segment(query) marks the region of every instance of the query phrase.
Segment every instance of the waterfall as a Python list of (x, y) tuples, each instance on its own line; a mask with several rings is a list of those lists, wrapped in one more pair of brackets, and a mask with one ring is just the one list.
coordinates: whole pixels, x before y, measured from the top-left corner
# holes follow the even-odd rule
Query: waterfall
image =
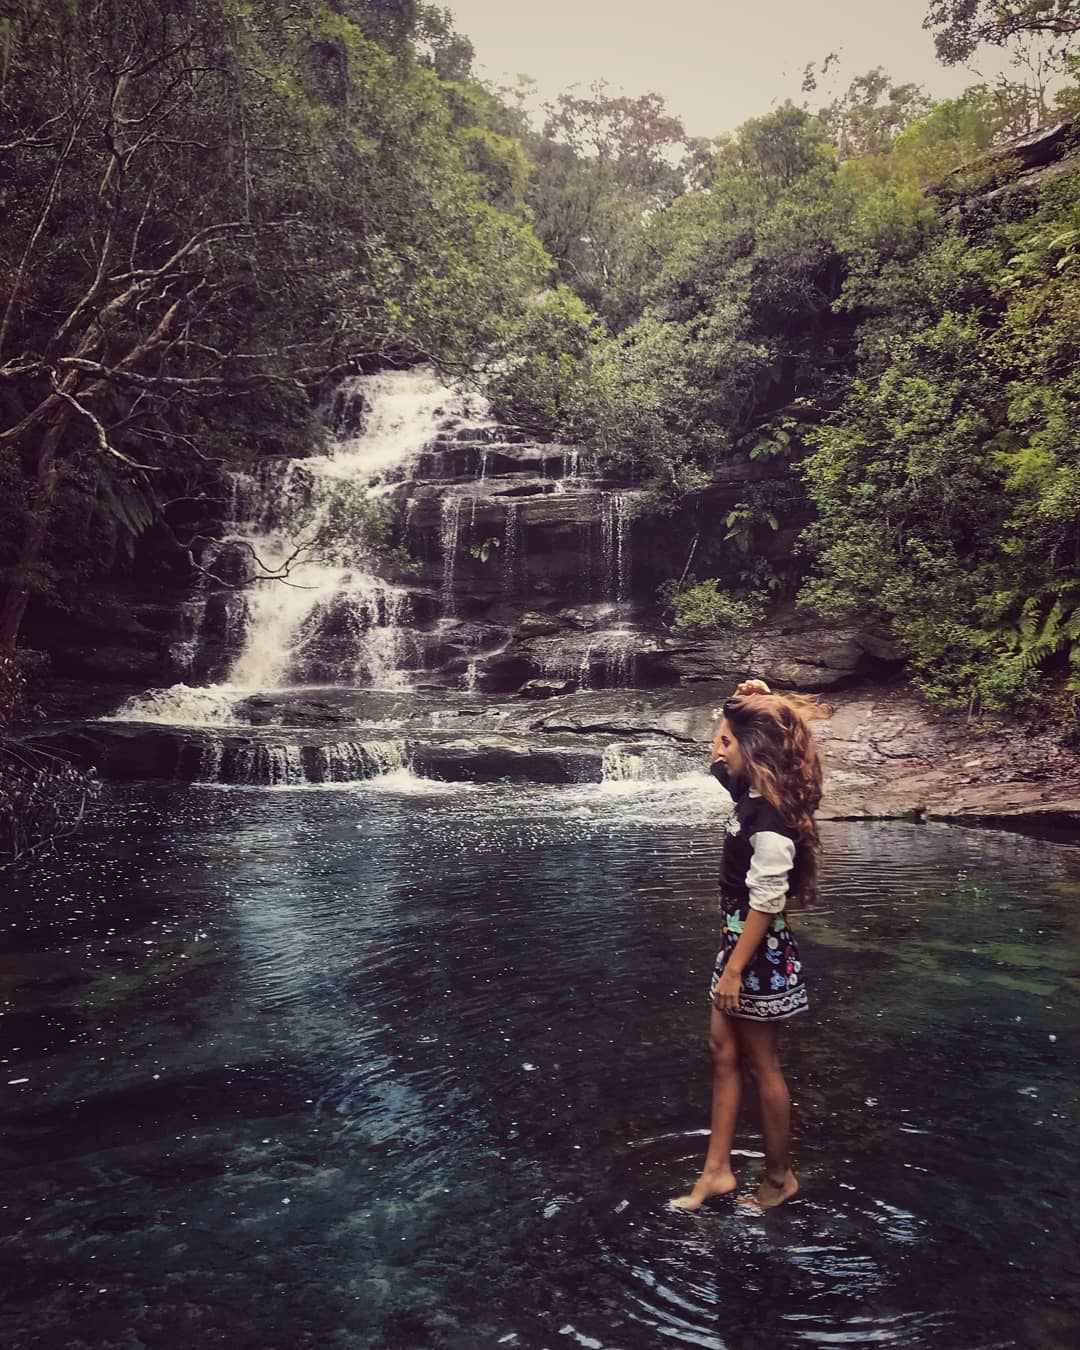
[(207, 597), (205, 591), (205, 577), (200, 577), (199, 592), (190, 600), (183, 602), (180, 608), (181, 632), (168, 650), (174, 670), (185, 680), (192, 677), (196, 656), (199, 649), (207, 608)]
[(366, 413), (360, 433), (337, 440), (330, 455), (299, 461), (319, 475), (383, 489), (402, 478), (407, 465), (435, 438), (438, 422), (448, 411), (465, 418), (481, 400), (447, 389), (428, 368), (411, 371), (388, 371), (373, 375), (352, 377), (341, 386), (338, 395), (362, 399)]
[(390, 689), (407, 687), (408, 677), (404, 668), (411, 658), (415, 658), (415, 645), (406, 626), (412, 611), (411, 596), (403, 589), (379, 584), (369, 588), (361, 600), (359, 609), (361, 630), (353, 672), (354, 682), (367, 684), (374, 688)]
[[(409, 616), (406, 596), (373, 574), (374, 559), (366, 559), (346, 529), (330, 529), (336, 509), (348, 514), (355, 493), (383, 495), (437, 434), (438, 421), (449, 409), (463, 414), (471, 405), (465, 395), (454, 394), (427, 372), (389, 372), (347, 380), (334, 399), (340, 438), (330, 444), (327, 454), (277, 465), (276, 492), (244, 490), (247, 518), (230, 538), (274, 578), (256, 581), (249, 593), (249, 616), (242, 650), (229, 673), (229, 683), (245, 688), (272, 689), (294, 682), (331, 677), (392, 688), (405, 682), (399, 665), (412, 646), (400, 629)], [(339, 630), (334, 636), (350, 638), (353, 650), (330, 663), (319, 651), (328, 638), (322, 631), (328, 623)], [(448, 584), (452, 587), (453, 557)]]
[(377, 777), (407, 767), (404, 743), (400, 741), (366, 741), (362, 742), (342, 742), (321, 746), (318, 751), (318, 782), (347, 782)]
[(601, 684), (606, 688), (628, 687), (633, 684), (636, 663), (637, 637), (631, 629), (613, 629), (597, 635), (589, 649), (588, 656), (591, 665), (595, 656), (599, 656), (601, 668)]
[(640, 781), (644, 775), (644, 758), (641, 748), (632, 744), (616, 742), (606, 746), (602, 754), (601, 773), (603, 782), (619, 782)]
[(503, 552), (503, 567), (502, 586), (504, 591), (513, 591), (516, 585), (520, 543), (520, 523), (517, 502), (508, 499), (505, 503), (505, 514)]
[(345, 783), (369, 780), (407, 768), (408, 758), (404, 742), (397, 740), (342, 741), (316, 745), (282, 742), (231, 743), (220, 740), (209, 740), (201, 750), (196, 777), (198, 783), (223, 785), (295, 787), (331, 783)]
[[(326, 714), (326, 740), (341, 736), (348, 689), (378, 705), (383, 693), (407, 689), (419, 701), (441, 688), (459, 695), (514, 693), (538, 670), (582, 691), (630, 686), (635, 681), (637, 648), (647, 638), (629, 628), (632, 492), (611, 490), (585, 451), (531, 439), (523, 429), (495, 422), (484, 399), (443, 385), (428, 368), (348, 378), (334, 394), (326, 413), (326, 440), (307, 458), (264, 456), (223, 478), (221, 509), (227, 513), (220, 536), (203, 544), (200, 574), (171, 647), (177, 675), (186, 682), (129, 700), (113, 719), (230, 729), (214, 749), (198, 737), (181, 774), (230, 783), (289, 785), (350, 779), (378, 771), (370, 749), (348, 739), (321, 747), (305, 730)], [(534, 608), (545, 617), (539, 640), (518, 630), (517, 615)], [(395, 703), (387, 727), (407, 724), (407, 705)], [(461, 549), (471, 546), (486, 567), (472, 567)]]
[(224, 752), (224, 743), (217, 740), (210, 740), (203, 748), (200, 757), (198, 776), (198, 781), (205, 782), (219, 782), (221, 777), (221, 768)]
[(456, 611), (454, 583), (459, 542), (463, 497), (455, 495), (444, 497), (441, 506), (440, 542), (442, 555), (442, 603), (444, 616), (453, 617)]
[[(485, 400), (444, 386), (428, 368), (349, 378), (335, 393), (329, 412), (330, 436), (324, 452), (298, 460), (269, 459), (228, 477), (229, 518), (224, 536), (206, 549), (202, 564), (241, 589), (216, 592), (205, 575), (185, 611), (184, 630), (172, 649), (177, 671), (185, 678), (222, 675), (233, 700), (247, 691), (285, 688), (300, 684), (334, 683), (388, 689), (409, 685), (409, 669), (422, 665), (422, 646), (412, 625), (415, 618), (409, 590), (379, 577), (380, 559), (367, 553), (349, 522), (355, 512), (362, 519), (365, 499), (387, 495), (436, 439), (491, 436), (493, 426)], [(443, 500), (443, 612), (454, 614), (454, 584), (462, 498), (455, 496)], [(128, 717), (159, 721), (169, 702), (185, 721), (199, 710), (187, 694), (170, 699), (164, 690), (126, 704)], [(406, 544), (420, 499), (409, 496), (403, 513)], [(208, 663), (199, 656), (212, 628), (215, 657)], [(215, 708), (211, 721), (229, 720)], [(244, 589), (242, 582), (254, 573), (255, 581)]]
[(606, 492), (602, 495), (600, 519), (601, 539), (601, 582), (604, 599), (617, 606), (623, 606), (629, 597), (630, 563), (630, 551), (629, 538), (631, 493), (621, 492)]

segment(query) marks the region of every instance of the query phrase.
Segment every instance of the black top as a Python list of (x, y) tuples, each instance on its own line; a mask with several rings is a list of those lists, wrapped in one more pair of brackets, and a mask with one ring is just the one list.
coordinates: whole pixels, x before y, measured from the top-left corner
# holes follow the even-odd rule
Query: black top
[(777, 808), (751, 789), (747, 778), (730, 776), (720, 761), (713, 761), (710, 772), (729, 791), (736, 804), (727, 824), (720, 871), (720, 890), (739, 901), (739, 908), (744, 917), (750, 908), (772, 913), (783, 912), (791, 869), (794, 863), (798, 832), (785, 822)]

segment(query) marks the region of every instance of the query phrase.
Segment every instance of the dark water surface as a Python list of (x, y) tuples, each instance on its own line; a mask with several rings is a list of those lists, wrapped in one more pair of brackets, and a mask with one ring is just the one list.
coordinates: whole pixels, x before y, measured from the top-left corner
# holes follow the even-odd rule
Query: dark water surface
[[(84, 834), (30, 875), (7, 881), (0, 974), (1, 1343), (5, 1346), (511, 1347), (1070, 1346), (1080, 1335), (1080, 1258), (1075, 1241), (1080, 848), (997, 833), (895, 823), (824, 826), (829, 860), (821, 911), (798, 922), (815, 1010), (783, 1033), (795, 1107), (800, 1199), (769, 1216), (739, 1215), (730, 1200), (691, 1216), (664, 1205), (691, 1181), (703, 1154), (709, 1086), (703, 998), (715, 942), (714, 891), (720, 794), (711, 783), (550, 788), (433, 786), (405, 776), (338, 791), (148, 788), (112, 793)], [(738, 1139), (745, 1181), (760, 1167), (758, 1119), (750, 1112)]]

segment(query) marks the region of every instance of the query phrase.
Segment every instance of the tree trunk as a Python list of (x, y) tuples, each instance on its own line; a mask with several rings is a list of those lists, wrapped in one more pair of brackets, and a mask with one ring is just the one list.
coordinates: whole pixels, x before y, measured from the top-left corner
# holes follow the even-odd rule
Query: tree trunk
[(0, 605), (0, 651), (12, 651), (16, 646), (26, 608), (33, 585), (34, 573), (40, 563), (47, 537), (58, 476), (57, 454), (70, 418), (62, 412), (46, 429), (39, 449), (36, 472), (36, 489), (14, 574)]

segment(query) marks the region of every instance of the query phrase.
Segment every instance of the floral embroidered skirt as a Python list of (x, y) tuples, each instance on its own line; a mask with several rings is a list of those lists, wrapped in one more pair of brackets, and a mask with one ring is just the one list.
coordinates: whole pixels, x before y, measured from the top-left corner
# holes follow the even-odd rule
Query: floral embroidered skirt
[[(744, 969), (737, 1009), (727, 1015), (750, 1020), (767, 1021), (786, 1019), (808, 1009), (808, 995), (804, 981), (798, 946), (782, 912), (773, 916), (765, 936)], [(722, 894), (720, 903), (723, 916), (722, 945), (717, 955), (709, 991), (710, 1004), (726, 963), (742, 932), (745, 909), (735, 897)]]

